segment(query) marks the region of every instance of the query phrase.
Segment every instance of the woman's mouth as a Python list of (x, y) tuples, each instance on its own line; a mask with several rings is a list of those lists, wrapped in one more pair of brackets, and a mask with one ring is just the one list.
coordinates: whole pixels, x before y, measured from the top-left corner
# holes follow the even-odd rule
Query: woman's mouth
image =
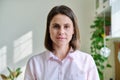
[(57, 37), (58, 41), (59, 40), (67, 39), (65, 37)]

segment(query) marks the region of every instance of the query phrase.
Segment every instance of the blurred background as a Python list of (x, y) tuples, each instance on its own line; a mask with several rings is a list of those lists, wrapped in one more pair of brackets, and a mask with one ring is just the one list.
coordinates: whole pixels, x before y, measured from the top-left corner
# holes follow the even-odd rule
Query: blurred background
[[(70, 7), (75, 13), (78, 19), (79, 26), (80, 32), (80, 50), (85, 52), (90, 53), (90, 43), (91, 31), (90, 26), (93, 22), (94, 18), (95, 18), (96, 14), (95, 15), (96, 7), (95, 9), (96, 0), (0, 0), (0, 73), (7, 74), (8, 74), (7, 66), (14, 70), (15, 69), (19, 67), (21, 68), (22, 72), (18, 78), (17, 80), (23, 80), (24, 76), (24, 72), (26, 67), (26, 64), (28, 60), (31, 56), (35, 55), (45, 50), (44, 44), (44, 40), (46, 25), (46, 20), (48, 12), (52, 9), (51, 8), (57, 5), (66, 5)], [(105, 71), (105, 80), (110, 80), (111, 77), (114, 80), (115, 80), (115, 71), (114, 64), (115, 66), (114, 57), (114, 46), (113, 39), (110, 43), (109, 41), (108, 44), (113, 52), (110, 54), (108, 62), (109, 61), (112, 66), (113, 67)]]

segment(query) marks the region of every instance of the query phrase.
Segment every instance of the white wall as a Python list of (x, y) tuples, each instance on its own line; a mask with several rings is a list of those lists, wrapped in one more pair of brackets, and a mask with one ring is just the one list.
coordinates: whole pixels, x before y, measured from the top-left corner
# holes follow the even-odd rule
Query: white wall
[[(79, 25), (81, 38), (81, 44), (80, 42), (81, 48), (81, 50), (86, 52), (90, 52), (90, 26), (92, 22), (94, 15), (94, 0), (52, 0), (0, 0), (0, 66), (2, 65), (4, 67), (0, 67), (0, 70), (1, 72), (6, 73), (6, 66), (8, 66), (11, 68), (22, 67), (24, 73), (25, 65), (30, 56), (34, 55), (45, 50), (44, 45), (44, 38), (46, 26), (46, 18), (48, 13), (53, 6), (57, 5), (64, 4), (72, 8), (78, 18)], [(24, 79), (23, 78), (23, 73), (22, 76), (21, 75), (20, 80)]]
[(112, 33), (112, 37), (115, 38), (119, 38), (120, 36), (120, 21), (119, 23), (120, 15), (120, 0), (111, 0), (111, 4), (112, 8), (111, 13), (112, 17), (111, 15), (112, 21), (112, 26), (111, 24)]

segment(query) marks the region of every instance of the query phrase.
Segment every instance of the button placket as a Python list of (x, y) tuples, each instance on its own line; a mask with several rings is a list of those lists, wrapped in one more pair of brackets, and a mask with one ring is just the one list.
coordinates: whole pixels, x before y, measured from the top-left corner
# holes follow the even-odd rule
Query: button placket
[(59, 76), (59, 80), (62, 80), (62, 74), (63, 76), (62, 71), (62, 62), (60, 62), (59, 67), (59, 74), (58, 72)]

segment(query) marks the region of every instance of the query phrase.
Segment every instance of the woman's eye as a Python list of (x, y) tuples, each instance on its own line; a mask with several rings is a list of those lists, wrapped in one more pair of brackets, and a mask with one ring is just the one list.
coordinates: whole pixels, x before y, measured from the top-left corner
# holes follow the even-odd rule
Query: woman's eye
[(63, 28), (67, 28), (66, 29), (70, 27), (67, 25)]
[(59, 27), (59, 25), (55, 25), (52, 27), (58, 29)]

